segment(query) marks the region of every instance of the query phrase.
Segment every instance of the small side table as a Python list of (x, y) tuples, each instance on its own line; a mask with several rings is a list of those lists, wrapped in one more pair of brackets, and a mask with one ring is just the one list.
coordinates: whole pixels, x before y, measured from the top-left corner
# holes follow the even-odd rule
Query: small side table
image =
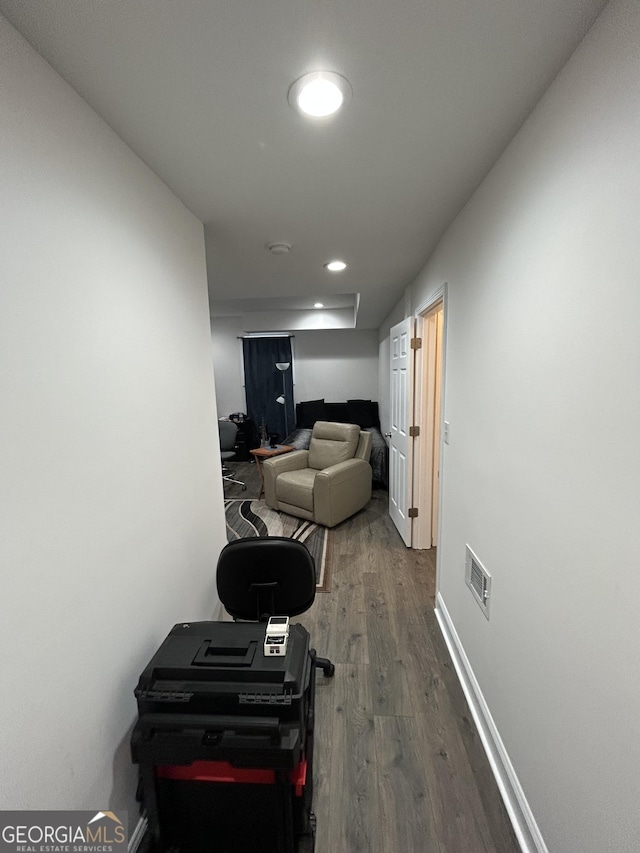
[(292, 446), (284, 445), (278, 445), (274, 448), (268, 447), (263, 447), (250, 450), (250, 454), (254, 456), (260, 475), (261, 485), (258, 500), (261, 498), (264, 492), (264, 478), (262, 468), (262, 461), (271, 457), (294, 451), (296, 448)]

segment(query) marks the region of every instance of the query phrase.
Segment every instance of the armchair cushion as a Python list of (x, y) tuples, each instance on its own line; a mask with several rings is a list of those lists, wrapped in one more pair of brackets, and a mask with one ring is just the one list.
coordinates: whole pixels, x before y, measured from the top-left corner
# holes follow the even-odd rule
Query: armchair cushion
[(309, 512), (313, 512), (314, 506), (314, 484), (316, 476), (319, 472), (311, 468), (299, 469), (282, 473), (278, 476), (277, 491), (278, 500), (288, 504), (302, 508)]
[(262, 470), (264, 481), (264, 487), (265, 501), (268, 506), (277, 509), (276, 481), (280, 474), (285, 472), (308, 468), (308, 450), (299, 450), (267, 459), (262, 464)]
[(354, 424), (344, 424), (322, 421), (318, 421), (314, 426), (309, 448), (309, 467), (321, 470), (354, 457), (357, 449), (360, 432), (360, 428)]

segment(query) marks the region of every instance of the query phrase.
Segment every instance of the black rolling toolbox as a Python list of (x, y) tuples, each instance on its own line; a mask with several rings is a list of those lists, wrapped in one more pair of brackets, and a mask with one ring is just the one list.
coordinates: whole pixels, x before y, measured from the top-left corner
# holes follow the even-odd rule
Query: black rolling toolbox
[(301, 625), (291, 625), (287, 653), (282, 657), (263, 656), (264, 623), (199, 622), (175, 626), (141, 675), (135, 692), (139, 714), (131, 739), (132, 758), (139, 766), (139, 798), (149, 823), (150, 850), (186, 853), (305, 853), (314, 847), (314, 821), (311, 811), (315, 671), (310, 654), (308, 633)]

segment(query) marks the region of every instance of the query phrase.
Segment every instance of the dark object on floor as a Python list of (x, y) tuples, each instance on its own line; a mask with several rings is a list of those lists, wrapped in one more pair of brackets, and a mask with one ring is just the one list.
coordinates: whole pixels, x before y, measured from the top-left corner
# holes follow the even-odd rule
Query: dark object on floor
[[(131, 738), (132, 757), (140, 771), (139, 798), (149, 821), (150, 851), (254, 853), (311, 853), (314, 847), (315, 821), (311, 811), (312, 797), (315, 687), (315, 666), (321, 666), (327, 675), (333, 675), (333, 664), (317, 658), (303, 626), (291, 624), (286, 656), (263, 656), (264, 622), (201, 622), (176, 625), (144, 671), (136, 689), (139, 717)], [(290, 540), (254, 539), (231, 542), (220, 554), (218, 581), (221, 599), (230, 612), (247, 619), (276, 606), (278, 615), (296, 615), (309, 607), (315, 593), (315, 571), (305, 546)]]
[[(233, 416), (230, 416), (230, 420), (234, 420), (238, 427), (235, 445), (236, 461), (250, 461), (250, 450), (260, 446), (260, 438), (256, 424), (252, 419), (244, 415), (241, 420), (235, 420)], [(236, 413), (237, 417), (243, 413)]]

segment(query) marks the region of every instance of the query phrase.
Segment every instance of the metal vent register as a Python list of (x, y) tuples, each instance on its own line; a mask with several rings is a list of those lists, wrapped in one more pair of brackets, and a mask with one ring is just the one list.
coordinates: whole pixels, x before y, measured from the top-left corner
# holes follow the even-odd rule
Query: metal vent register
[(467, 544), (466, 549), (465, 572), (465, 580), (473, 595), (487, 619), (489, 619), (490, 609), (491, 576)]

